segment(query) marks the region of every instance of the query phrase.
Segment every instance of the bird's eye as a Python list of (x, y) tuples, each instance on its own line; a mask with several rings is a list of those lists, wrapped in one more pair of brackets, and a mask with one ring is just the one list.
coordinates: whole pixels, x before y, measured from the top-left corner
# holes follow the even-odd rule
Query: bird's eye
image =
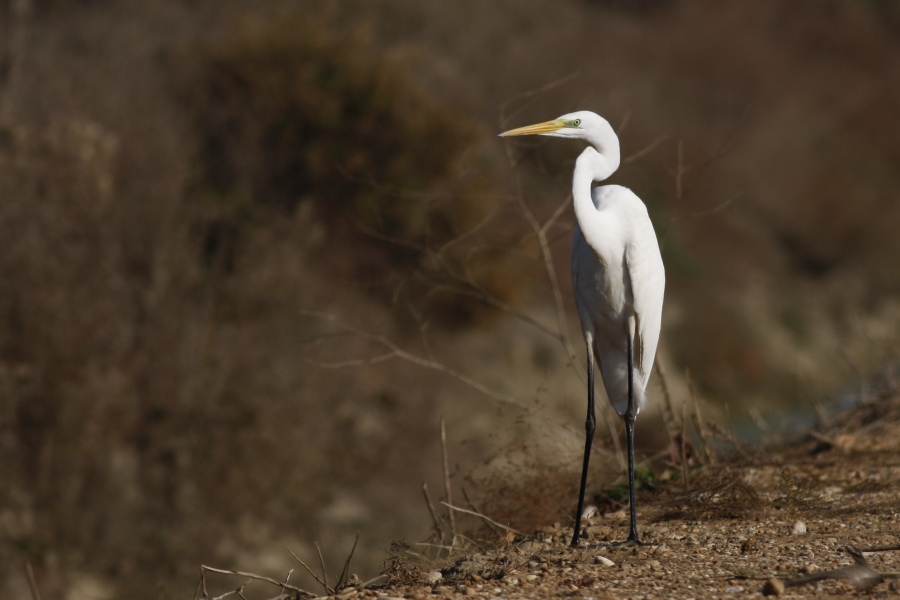
[(574, 126), (580, 126), (581, 122), (581, 119), (577, 119), (573, 121)]

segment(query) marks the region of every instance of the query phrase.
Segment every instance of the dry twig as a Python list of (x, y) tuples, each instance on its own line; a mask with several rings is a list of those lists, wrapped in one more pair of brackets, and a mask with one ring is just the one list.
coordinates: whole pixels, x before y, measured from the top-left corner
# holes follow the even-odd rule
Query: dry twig
[(707, 464), (711, 464), (715, 463), (715, 458), (707, 438), (707, 433), (704, 424), (700, 409), (700, 403), (699, 399), (695, 393), (692, 381), (689, 372), (686, 372), (686, 380), (690, 394), (693, 408), (692, 415), (694, 426), (703, 448), (704, 457)]
[(806, 575), (784, 581), (785, 587), (792, 587), (826, 579), (846, 579), (857, 589), (865, 591), (873, 588), (887, 578), (895, 578), (900, 576), (898, 573), (882, 573), (870, 567), (859, 549), (852, 546), (844, 547), (856, 564), (849, 566)]
[(859, 552), (865, 553), (869, 553), (889, 551), (895, 551), (900, 550), (900, 543), (897, 544), (871, 547), (859, 549)]
[(238, 588), (227, 592), (211, 599), (213, 600), (222, 600), (227, 597), (233, 595), (237, 595), (246, 600), (245, 596), (243, 595), (243, 591), (245, 587), (252, 579), (248, 579)]
[(439, 538), (443, 543), (444, 535), (444, 531), (447, 527), (443, 520), (438, 514), (429, 494), (427, 483), (423, 483), (422, 489), (427, 508), (432, 518), (435, 531), (439, 537)]
[(672, 401), (666, 373), (658, 355), (654, 359), (654, 364), (661, 386), (663, 394), (662, 414), (665, 426), (669, 437), (670, 443), (674, 443), (681, 427), (675, 419)]
[(359, 539), (359, 532), (357, 531), (354, 543), (346, 560), (339, 579), (336, 585), (336, 590), (341, 590), (347, 585), (350, 579), (349, 574), (351, 561), (355, 552)]
[[(200, 582), (198, 585), (198, 594), (195, 595), (195, 600), (200, 597), (205, 598), (209, 598), (206, 588), (205, 577), (206, 571), (215, 573), (245, 577), (249, 579), (263, 581), (276, 586), (284, 590), (288, 590), (304, 596), (313, 597), (318, 597), (313, 593), (293, 585), (286, 582), (281, 582), (272, 578), (251, 573), (234, 570), (213, 568), (202, 564), (200, 568), (201, 574)], [(198, 595), (202, 589), (202, 596)], [(243, 590), (243, 586), (239, 589)]]
[(394, 358), (399, 358), (426, 368), (442, 372), (502, 403), (526, 409), (516, 398), (501, 393), (491, 389), (470, 377), (442, 363), (413, 354), (402, 349), (386, 336), (370, 333), (352, 326), (342, 321), (333, 314), (310, 310), (301, 310), (302, 314), (317, 318), (334, 324), (345, 332), (366, 340), (379, 344), (387, 348), (388, 352), (366, 359), (353, 359), (333, 362), (315, 361), (306, 356), (305, 360), (311, 364), (325, 368), (339, 368), (366, 365)]
[[(441, 436), (441, 441), (445, 492), (448, 505), (452, 504), (452, 498), (446, 438), (445, 418), (442, 415), (440, 420)], [(448, 517), (450, 526), (451, 540), (451, 549), (456, 545), (456, 539), (457, 535), (456, 531), (455, 515), (453, 511), (448, 509)]]
[(485, 515), (477, 512), (459, 507), (453, 506), (446, 502), (442, 502), (445, 506), (454, 511), (456, 511), (474, 516), (486, 522), (516, 535), (522, 535), (522, 533), (506, 525), (500, 523), (491, 519)]
[(650, 153), (669, 137), (664, 135), (663, 135), (658, 137), (653, 141), (642, 149), (630, 155), (625, 157), (621, 160), (621, 164), (627, 164), (637, 160)]
[(322, 577), (324, 581), (324, 586), (327, 592), (329, 592), (328, 579), (324, 558), (318, 543), (314, 541), (314, 545), (317, 551), (318, 557), (319, 558), (322, 572)]
[(732, 446), (741, 456), (746, 461), (751, 462), (755, 459), (746, 451), (742, 443), (735, 437), (733, 433), (720, 427), (717, 423), (708, 420), (706, 423), (712, 433), (732, 445)]
[[(462, 492), (464, 497), (466, 501), (469, 505), (471, 510), (480, 515), (482, 511), (474, 503), (470, 498), (465, 488), (462, 488)], [(490, 520), (486, 520), (485, 522), (493, 531), (497, 531), (500, 527)]]
[(30, 588), (31, 594), (33, 600), (41, 600), (41, 599), (32, 567), (30, 562), (25, 562), (25, 568), (26, 574)]
[(317, 574), (302, 560), (288, 547), (285, 547), (291, 555), (307, 572), (311, 576), (324, 588), (327, 594), (331, 593), (331, 591), (328, 587), (326, 582)]
[(680, 440), (680, 447), (682, 480), (685, 493), (689, 491), (689, 482), (687, 472), (687, 450), (686, 413), (686, 403), (682, 403), (682, 407)]

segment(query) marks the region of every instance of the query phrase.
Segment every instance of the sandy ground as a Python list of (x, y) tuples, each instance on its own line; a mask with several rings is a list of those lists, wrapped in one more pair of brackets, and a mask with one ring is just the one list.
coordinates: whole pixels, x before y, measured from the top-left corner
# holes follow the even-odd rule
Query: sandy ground
[[(508, 537), (491, 550), (456, 559), (431, 572), (408, 565), (391, 573), (390, 585), (373, 589), (345, 589), (344, 597), (377, 598), (460, 598), (723, 598), (767, 594), (794, 597), (834, 598), (851, 596), (900, 598), (900, 580), (878, 574), (900, 572), (900, 549), (868, 552), (873, 549), (900, 545), (900, 396), (893, 394), (871, 401), (836, 419), (828, 428), (797, 444), (767, 452), (766, 459), (711, 465), (685, 489), (681, 482), (673, 482), (660, 491), (638, 495), (639, 522), (644, 545), (630, 548), (613, 547), (611, 543), (627, 535), (627, 510), (588, 521), (585, 547), (568, 547), (571, 530), (556, 524), (525, 538)], [(838, 577), (803, 583), (790, 580), (836, 569)], [(862, 550), (858, 566), (847, 546)]]
[[(625, 548), (612, 545), (627, 535), (627, 510), (588, 519), (583, 547), (570, 548), (571, 528), (556, 523), (525, 537), (509, 535), (486, 549), (426, 565), (398, 559), (385, 581), (366, 587), (359, 582), (339, 591), (336, 597), (345, 599), (438, 598), (734, 598), (765, 595), (789, 597), (841, 598), (848, 597), (900, 598), (900, 580), (890, 575), (900, 571), (900, 395), (893, 393), (863, 404), (797, 444), (769, 450), (758, 458), (707, 466), (685, 486), (680, 480), (638, 495), (638, 515), (643, 545)], [(803, 582), (831, 571), (831, 577)], [(296, 591), (284, 590), (296, 597), (308, 597)]]

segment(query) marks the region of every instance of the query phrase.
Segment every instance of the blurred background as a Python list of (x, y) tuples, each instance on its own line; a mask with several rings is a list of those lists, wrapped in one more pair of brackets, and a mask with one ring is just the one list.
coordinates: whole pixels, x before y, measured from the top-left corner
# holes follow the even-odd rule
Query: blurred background
[[(900, 3), (890, 0), (724, 3), (711, 0), (415, 1), (4, 0), (0, 2), (0, 510), (0, 594), (27, 597), (23, 565), (30, 561), (44, 596), (75, 598), (174, 598), (193, 593), (200, 563), (281, 577), (297, 565), (284, 546), (314, 565), (316, 540), (335, 574), (360, 533), (352, 570), (365, 579), (376, 575), (392, 541), (424, 542), (433, 528), (421, 491), (425, 481), (435, 502), (444, 498), (440, 419), (444, 417), (454, 502), (465, 490), (483, 513), (523, 528), (566, 520), (574, 509), (584, 421), (583, 348), (569, 284), (570, 176), (579, 145), (540, 138), (504, 141), (496, 133), (584, 108), (604, 115), (619, 132), (625, 162), (611, 181), (633, 188), (648, 206), (662, 245), (668, 281), (660, 357), (674, 404), (702, 400), (706, 415), (748, 441), (812, 419), (891, 384), (898, 362), (900, 222)], [(615, 419), (602, 429), (592, 486), (614, 482), (620, 475)], [(653, 457), (669, 442), (662, 419), (652, 409), (638, 424), (640, 454)], [(649, 388), (650, 403), (660, 406), (660, 377)]]

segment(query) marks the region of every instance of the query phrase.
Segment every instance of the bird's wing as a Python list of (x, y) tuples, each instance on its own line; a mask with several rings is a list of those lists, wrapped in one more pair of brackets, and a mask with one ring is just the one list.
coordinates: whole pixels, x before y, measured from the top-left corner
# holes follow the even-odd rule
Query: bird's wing
[(664, 267), (660, 255), (655, 233), (649, 219), (638, 230), (632, 242), (627, 245), (624, 258), (627, 282), (626, 288), (634, 313), (635, 320), (634, 339), (634, 354), (645, 383), (651, 372), (661, 327), (662, 309), (665, 281)]

